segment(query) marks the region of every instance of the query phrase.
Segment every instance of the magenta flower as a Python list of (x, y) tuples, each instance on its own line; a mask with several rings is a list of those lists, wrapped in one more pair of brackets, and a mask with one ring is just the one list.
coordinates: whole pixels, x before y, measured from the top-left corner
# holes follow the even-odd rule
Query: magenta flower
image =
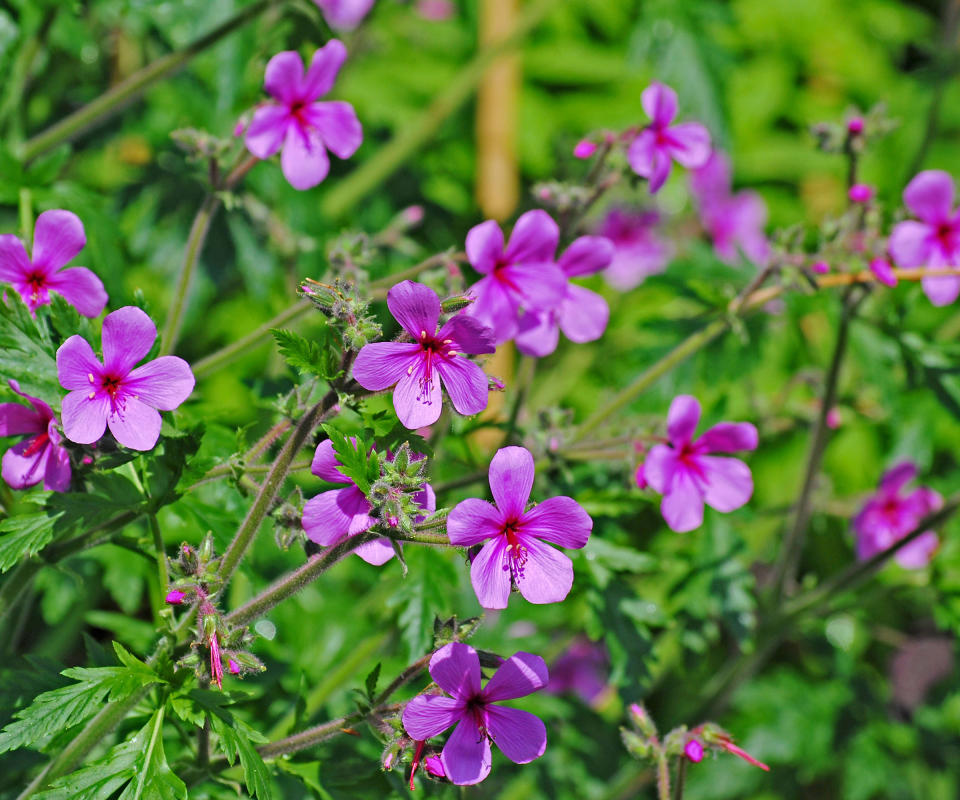
[(553, 663), (550, 669), (550, 680), (546, 691), (556, 694), (572, 693), (576, 695), (586, 704), (598, 705), (608, 693), (609, 658), (605, 647), (584, 637), (577, 637)]
[(709, 455), (756, 449), (758, 442), (757, 429), (750, 423), (721, 422), (708, 430), (694, 441), (693, 436), (701, 415), (701, 406), (695, 397), (680, 394), (671, 402), (667, 422), (668, 444), (658, 444), (651, 448), (643, 467), (644, 478), (653, 489), (662, 495), (661, 512), (670, 528), (678, 532), (687, 532), (702, 525), (705, 503), (718, 511), (730, 512), (744, 505), (753, 494), (753, 482), (750, 468), (738, 459)]
[(604, 277), (611, 286), (624, 291), (632, 289), (641, 284), (648, 276), (663, 272), (673, 255), (672, 244), (656, 235), (655, 227), (661, 218), (656, 211), (636, 212), (615, 208), (608, 212), (597, 232), (615, 245), (613, 258), (604, 273)]
[(39, 215), (35, 223), (32, 259), (28, 256), (22, 241), (12, 234), (0, 235), (0, 281), (12, 284), (32, 313), (38, 306), (50, 304), (50, 292), (57, 292), (81, 314), (88, 317), (96, 317), (103, 311), (108, 299), (101, 280), (90, 270), (83, 267), (60, 269), (82, 250), (86, 242), (83, 225), (76, 215), (66, 210), (50, 210)]
[(520, 651), (504, 661), (482, 689), (480, 663), (476, 651), (468, 645), (455, 642), (441, 647), (431, 658), (429, 669), (432, 678), (450, 697), (434, 694), (420, 695), (412, 699), (403, 710), (402, 721), (407, 734), (417, 741), (428, 740), (456, 724), (441, 753), (441, 762), (445, 776), (457, 785), (473, 785), (485, 779), (491, 770), (491, 739), (513, 763), (526, 764), (543, 755), (546, 745), (546, 728), (539, 718), (526, 711), (498, 705), (501, 701), (524, 697), (542, 688), (548, 682), (548, 672), (542, 657)]
[(2, 460), (2, 478), (12, 489), (23, 489), (43, 481), (44, 490), (64, 492), (69, 489), (72, 475), (68, 450), (61, 446), (62, 439), (58, 430), (56, 416), (48, 404), (39, 399), (23, 393), (16, 380), (10, 380), (9, 385), (14, 392), (27, 400), (33, 408), (17, 403), (0, 403), (0, 436), (17, 436), (27, 434), (26, 438), (6, 451)]
[(330, 91), (346, 55), (346, 49), (340, 41), (332, 40), (314, 53), (310, 66), (305, 75), (302, 58), (296, 51), (284, 51), (271, 58), (266, 67), (264, 87), (276, 102), (260, 106), (255, 112), (246, 136), (246, 148), (257, 158), (265, 159), (282, 149), (281, 165), (284, 176), (293, 187), (300, 190), (309, 189), (324, 180), (329, 170), (328, 148), (341, 159), (349, 158), (362, 143), (362, 129), (351, 104), (342, 101), (316, 102), (318, 98)]
[(492, 331), (477, 320), (462, 313), (454, 316), (437, 331), (441, 308), (438, 295), (426, 285), (404, 280), (390, 289), (387, 300), (389, 310), (415, 342), (378, 342), (365, 345), (358, 355), (353, 368), (353, 376), (366, 390), (381, 391), (395, 385), (393, 400), (396, 412), (402, 424), (412, 430), (431, 425), (439, 418), (442, 408), (441, 379), (455, 409), (462, 415), (477, 414), (487, 406), (488, 380), (482, 369), (463, 356), (467, 354), (487, 354), (495, 351)]
[[(317, 446), (311, 467), (311, 472), (325, 481), (337, 484), (349, 484), (343, 488), (320, 493), (305, 504), (303, 511), (302, 525), (310, 540), (322, 546), (332, 546), (346, 538), (368, 530), (381, 521), (369, 515), (373, 507), (363, 493), (350, 478), (343, 474), (331, 441), (326, 439)], [(369, 564), (380, 566), (394, 556), (394, 548), (389, 538), (384, 537), (359, 546), (353, 551)], [(413, 499), (425, 512), (432, 513), (436, 510), (436, 498), (431, 486), (426, 482)], [(416, 460), (424, 456), (414, 455), (412, 459)]]
[(357, 27), (367, 15), (374, 4), (374, 0), (314, 0), (315, 4), (320, 8), (327, 23), (334, 29), (349, 31)]
[(594, 292), (569, 282), (570, 278), (592, 274), (608, 267), (614, 255), (614, 246), (608, 239), (595, 236), (584, 236), (574, 240), (556, 263), (568, 280), (559, 304), (553, 308), (527, 311), (520, 321), (516, 341), (518, 349), (526, 355), (541, 357), (548, 355), (556, 349), (560, 330), (572, 342), (583, 343), (598, 339), (605, 331), (609, 317), (609, 308), (604, 298)]
[[(878, 490), (864, 505), (851, 522), (856, 536), (857, 556), (859, 560), (867, 560), (891, 546), (915, 529), (924, 517), (942, 507), (943, 499), (939, 493), (926, 487), (919, 487), (906, 494), (901, 493), (905, 486), (916, 478), (917, 470), (913, 463), (906, 461), (896, 465), (883, 475)], [(938, 539), (934, 531), (927, 531), (899, 550), (894, 558), (904, 568), (922, 568), (927, 564), (938, 546)]]
[(676, 116), (678, 103), (676, 92), (671, 88), (656, 81), (642, 92), (641, 101), (644, 111), (651, 120), (650, 124), (639, 132), (630, 145), (627, 155), (630, 166), (636, 174), (648, 179), (650, 192), (655, 193), (662, 187), (670, 173), (672, 160), (689, 169), (701, 167), (710, 156), (711, 142), (709, 132), (701, 123), (693, 122), (670, 125)]
[(517, 220), (505, 250), (502, 230), (495, 221), (489, 220), (474, 227), (467, 234), (465, 248), (469, 262), (476, 271), (484, 275), (469, 291), (476, 301), (465, 312), (495, 331), (496, 345), (510, 340), (517, 334), (520, 310), (537, 310), (553, 308), (562, 300), (567, 278), (553, 261), (559, 238), (559, 229), (555, 221), (543, 210), (533, 210), (524, 214)]
[(165, 602), (169, 604), (176, 605), (182, 604), (187, 595), (185, 591), (177, 589), (171, 589), (165, 597)]
[[(954, 185), (950, 174), (939, 170), (928, 170), (920, 173), (912, 179), (905, 189), (903, 195), (906, 206), (919, 220), (903, 221), (894, 226), (888, 241), (889, 252), (900, 267), (907, 268), (925, 267), (938, 268), (960, 267), (960, 212), (953, 208), (954, 196)], [(960, 293), (960, 273), (956, 275), (922, 278), (923, 289), (933, 306), (941, 306), (952, 303)]]
[(704, 749), (699, 740), (695, 738), (691, 738), (686, 743), (684, 749), (684, 753), (689, 760), (694, 763), (698, 763), (703, 760), (704, 753)]
[(156, 327), (148, 315), (137, 307), (127, 306), (108, 314), (103, 321), (102, 332), (103, 363), (97, 359), (89, 343), (79, 335), (72, 336), (59, 347), (56, 356), (60, 384), (69, 391), (62, 404), (63, 429), (67, 438), (78, 443), (88, 444), (98, 441), (107, 427), (121, 445), (138, 450), (149, 450), (156, 444), (161, 426), (160, 410), (173, 410), (185, 401), (194, 388), (195, 380), (189, 365), (177, 356), (164, 356), (134, 368), (148, 354), (157, 336)]
[(848, 197), (851, 202), (861, 204), (865, 204), (870, 202), (874, 195), (874, 190), (871, 185), (862, 183), (855, 183), (848, 191)]
[(878, 281), (889, 287), (895, 287), (898, 283), (898, 279), (894, 271), (892, 266), (886, 258), (878, 257), (871, 260), (869, 264), (870, 271), (874, 274)]
[(513, 583), (528, 602), (540, 604), (562, 601), (571, 590), (573, 579), (573, 567), (569, 558), (545, 543), (549, 542), (568, 548), (580, 549), (587, 543), (594, 522), (586, 511), (569, 496), (553, 497), (526, 511), (535, 475), (533, 456), (525, 448), (512, 446), (498, 450), (489, 466), (489, 482), (496, 505), (474, 498), (462, 501), (451, 511), (447, 521), (447, 531), (451, 544), (468, 547), (486, 542), (474, 559), (471, 568), (471, 581), (481, 606), (490, 609), (506, 608)]

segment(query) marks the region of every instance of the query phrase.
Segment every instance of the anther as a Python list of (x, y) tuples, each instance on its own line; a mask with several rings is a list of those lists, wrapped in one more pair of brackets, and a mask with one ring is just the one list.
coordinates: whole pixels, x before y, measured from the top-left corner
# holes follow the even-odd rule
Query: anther
[(88, 373), (88, 378), (91, 384), (93, 384), (95, 381), (94, 375), (92, 373)]

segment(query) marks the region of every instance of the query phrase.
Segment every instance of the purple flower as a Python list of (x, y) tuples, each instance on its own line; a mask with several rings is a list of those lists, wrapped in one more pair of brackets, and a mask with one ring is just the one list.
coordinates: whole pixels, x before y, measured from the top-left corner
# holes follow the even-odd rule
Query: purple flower
[(672, 160), (689, 169), (701, 167), (710, 156), (711, 144), (709, 132), (701, 123), (693, 122), (671, 125), (677, 113), (677, 95), (673, 89), (656, 81), (646, 88), (641, 95), (642, 107), (652, 122), (635, 137), (628, 150), (627, 157), (633, 171), (648, 180), (650, 192), (655, 194), (662, 186), (670, 174)]
[(71, 441), (86, 444), (98, 441), (107, 427), (121, 445), (138, 450), (149, 450), (156, 444), (161, 426), (160, 410), (173, 410), (185, 401), (194, 388), (195, 380), (189, 365), (177, 356), (164, 356), (134, 368), (148, 354), (157, 336), (156, 327), (148, 315), (137, 307), (127, 306), (108, 314), (103, 321), (102, 332), (103, 363), (97, 359), (89, 343), (79, 335), (72, 336), (59, 347), (56, 356), (60, 384), (71, 392), (63, 399), (62, 414), (64, 433)]
[(654, 211), (636, 212), (615, 208), (608, 213), (596, 233), (612, 241), (614, 248), (613, 258), (604, 275), (608, 283), (615, 288), (626, 291), (634, 288), (643, 282), (646, 277), (663, 272), (673, 255), (671, 243), (656, 236), (655, 227), (661, 217)]
[(898, 285), (898, 280), (889, 261), (881, 257), (870, 260), (869, 267), (871, 271), (879, 281), (889, 287), (894, 287)]
[(703, 747), (699, 740), (695, 738), (691, 738), (685, 745), (684, 750), (685, 755), (691, 762), (698, 763), (703, 760), (704, 751)]
[[(916, 477), (917, 471), (915, 464), (907, 461), (897, 464), (883, 475), (878, 490), (864, 505), (851, 523), (856, 536), (857, 558), (864, 561), (891, 546), (915, 529), (924, 517), (942, 507), (944, 501), (939, 493), (923, 486), (903, 495), (901, 490)], [(938, 546), (938, 539), (934, 531), (927, 531), (899, 550), (895, 557), (900, 565), (907, 568), (920, 568), (926, 565)]]
[(314, 0), (315, 4), (320, 8), (328, 24), (334, 29), (348, 31), (356, 28), (368, 13), (374, 4), (374, 0)]
[(492, 353), (495, 349), (492, 331), (477, 320), (462, 313), (452, 317), (438, 332), (437, 327), (441, 309), (439, 298), (433, 290), (422, 284), (404, 281), (389, 289), (387, 301), (390, 312), (415, 342), (378, 342), (365, 345), (358, 355), (353, 368), (353, 376), (366, 390), (379, 391), (396, 385), (393, 396), (394, 407), (402, 424), (412, 430), (433, 424), (439, 418), (442, 408), (441, 378), (455, 410), (465, 415), (478, 413), (487, 407), (488, 381), (482, 369), (463, 355)]
[(829, 263), (823, 260), (817, 260), (811, 264), (811, 268), (814, 273), (819, 274), (828, 274), (830, 271), (830, 267)]
[(865, 204), (870, 202), (874, 195), (874, 188), (868, 184), (860, 183), (856, 183), (848, 190), (848, 197), (851, 202), (861, 204)]
[(281, 163), (283, 174), (294, 188), (301, 190), (309, 189), (323, 181), (329, 170), (328, 148), (341, 159), (349, 158), (358, 148), (362, 140), (362, 129), (351, 104), (342, 101), (316, 102), (317, 98), (329, 92), (346, 55), (346, 49), (340, 41), (332, 40), (314, 53), (310, 66), (305, 75), (302, 58), (296, 51), (284, 51), (271, 58), (266, 67), (264, 87), (276, 102), (263, 105), (256, 110), (246, 135), (246, 146), (253, 155), (262, 159), (268, 158), (282, 148)]
[(556, 694), (573, 693), (589, 704), (599, 704), (609, 686), (608, 680), (609, 662), (606, 649), (602, 644), (593, 642), (583, 637), (579, 637), (554, 661), (550, 669), (550, 680), (546, 691)]
[(546, 730), (542, 720), (528, 712), (498, 705), (501, 701), (524, 697), (543, 687), (548, 682), (548, 672), (542, 657), (520, 651), (504, 661), (482, 689), (480, 663), (476, 651), (468, 645), (455, 642), (438, 649), (431, 659), (429, 669), (432, 678), (450, 697), (435, 694), (419, 695), (408, 703), (402, 714), (402, 721), (407, 734), (417, 741), (428, 740), (456, 724), (441, 753), (441, 761), (446, 777), (459, 786), (480, 783), (489, 774), (491, 766), (491, 739), (513, 763), (526, 764), (544, 754), (546, 744)]
[[(315, 496), (306, 503), (303, 510), (302, 525), (310, 540), (322, 546), (332, 546), (346, 538), (368, 530), (380, 521), (370, 515), (372, 506), (363, 493), (350, 478), (343, 474), (331, 441), (326, 439), (317, 446), (311, 467), (311, 472), (325, 481), (337, 484), (349, 484), (343, 488), (328, 491)], [(353, 551), (369, 564), (380, 566), (395, 555), (391, 541), (384, 537), (359, 546)], [(425, 511), (431, 513), (436, 510), (436, 498), (431, 486), (427, 482), (412, 499)], [(424, 457), (415, 455), (413, 461)]]
[(462, 501), (449, 514), (446, 531), (452, 544), (469, 547), (486, 542), (472, 562), (471, 581), (481, 606), (490, 609), (506, 608), (513, 583), (530, 603), (541, 604), (562, 601), (569, 593), (573, 580), (572, 563), (568, 557), (545, 543), (549, 542), (568, 548), (580, 549), (587, 543), (593, 524), (591, 517), (572, 498), (564, 496), (553, 497), (526, 511), (526, 506), (533, 484), (535, 473), (533, 457), (525, 448), (513, 446), (499, 449), (489, 466), (489, 482), (496, 505), (474, 498)]
[(759, 265), (765, 264), (770, 254), (770, 247), (764, 232), (767, 216), (766, 204), (758, 194), (748, 191), (733, 193), (730, 161), (724, 154), (714, 151), (704, 165), (693, 172), (690, 177), (691, 189), (697, 201), (702, 223), (713, 242), (716, 255), (726, 263), (737, 263), (741, 251), (751, 261)]
[[(919, 220), (903, 221), (894, 226), (888, 242), (889, 251), (899, 267), (910, 268), (922, 267), (937, 268), (960, 267), (960, 214), (954, 207), (954, 185), (950, 174), (939, 170), (922, 171), (909, 182), (903, 194), (905, 204)], [(942, 306), (952, 303), (960, 293), (960, 273), (956, 276), (925, 277), (922, 281), (923, 289), (933, 306)]]
[(543, 210), (533, 210), (524, 214), (517, 220), (505, 250), (502, 230), (495, 221), (489, 220), (474, 227), (467, 234), (465, 248), (469, 262), (476, 271), (484, 275), (469, 291), (476, 301), (465, 312), (494, 330), (497, 345), (511, 339), (517, 334), (520, 310), (537, 310), (551, 308), (561, 302), (566, 284), (566, 277), (553, 261), (559, 238), (559, 229), (555, 221)]
[(0, 235), (0, 281), (10, 283), (21, 296), (32, 313), (38, 306), (50, 304), (49, 292), (57, 292), (81, 314), (88, 317), (96, 317), (103, 311), (108, 299), (102, 283), (92, 271), (83, 267), (60, 269), (81, 251), (86, 242), (83, 225), (76, 215), (66, 210), (50, 210), (39, 215), (35, 225), (32, 258), (28, 257), (22, 241), (12, 234)]
[[(560, 329), (572, 342), (583, 343), (598, 339), (605, 331), (609, 317), (609, 308), (603, 296), (567, 281), (560, 303), (552, 309), (528, 310), (520, 320), (516, 341), (518, 349), (526, 355), (541, 357), (548, 355), (557, 348)], [(609, 266), (614, 254), (614, 246), (608, 239), (595, 236), (584, 236), (574, 240), (556, 264), (568, 279), (597, 272)]]
[(164, 601), (169, 604), (176, 605), (182, 604), (187, 595), (185, 591), (177, 589), (172, 589), (167, 594)]
[(748, 466), (738, 459), (709, 455), (756, 449), (758, 442), (757, 429), (750, 423), (721, 422), (708, 430), (694, 441), (693, 436), (701, 415), (701, 406), (695, 397), (680, 394), (671, 402), (667, 422), (668, 444), (659, 444), (651, 448), (643, 467), (645, 479), (654, 490), (663, 495), (661, 512), (670, 528), (678, 532), (686, 532), (701, 526), (705, 503), (718, 511), (730, 512), (744, 505), (753, 494), (752, 476)]
[(68, 451), (61, 446), (61, 437), (57, 429), (57, 419), (49, 405), (41, 400), (23, 393), (15, 380), (10, 380), (9, 385), (14, 392), (29, 401), (32, 409), (18, 403), (0, 403), (0, 436), (17, 436), (27, 434), (26, 438), (6, 451), (2, 460), (2, 478), (11, 488), (22, 489), (42, 482), (45, 490), (63, 492), (69, 489), (72, 475)]

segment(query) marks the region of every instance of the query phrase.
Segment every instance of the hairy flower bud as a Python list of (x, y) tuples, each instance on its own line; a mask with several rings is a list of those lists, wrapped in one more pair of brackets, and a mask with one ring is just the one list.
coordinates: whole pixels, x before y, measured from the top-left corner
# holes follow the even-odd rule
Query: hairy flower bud
[(686, 744), (684, 750), (685, 755), (691, 762), (698, 763), (703, 759), (704, 751), (702, 744), (695, 738), (691, 738)]
[(475, 301), (472, 297), (465, 295), (456, 295), (445, 299), (441, 303), (441, 310), (445, 313), (455, 313), (468, 307)]
[(597, 149), (596, 143), (586, 139), (584, 139), (577, 143), (573, 151), (574, 156), (579, 159), (588, 159), (594, 154)]
[(172, 605), (181, 605), (187, 593), (178, 589), (172, 589), (167, 594), (165, 598), (165, 602)]

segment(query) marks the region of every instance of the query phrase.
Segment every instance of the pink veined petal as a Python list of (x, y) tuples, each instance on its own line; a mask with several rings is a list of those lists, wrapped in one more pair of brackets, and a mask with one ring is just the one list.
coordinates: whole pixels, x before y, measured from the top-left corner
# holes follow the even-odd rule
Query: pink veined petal
[(460, 642), (454, 642), (445, 645), (436, 651), (430, 660), (429, 671), (432, 678), (445, 692), (454, 697), (465, 701), (479, 693), (481, 675), (479, 658), (474, 648)]
[(357, 357), (353, 367), (353, 377), (365, 388), (372, 391), (380, 391), (390, 387), (406, 376), (410, 367), (421, 363), (423, 350), (418, 343), (376, 342), (364, 345)]
[(79, 335), (72, 335), (57, 350), (56, 357), (58, 376), (61, 385), (68, 390), (90, 391), (92, 385), (90, 375), (98, 376), (102, 371), (102, 366), (95, 356), (89, 343)]
[(559, 602), (565, 599), (571, 589), (573, 581), (573, 569), (571, 559), (561, 552), (533, 537), (521, 535), (520, 539), (526, 550), (526, 560), (515, 579), (521, 595), (528, 601), (535, 604), (543, 604)]
[(140, 308), (133, 306), (126, 306), (108, 314), (104, 319), (102, 329), (102, 345), (105, 370), (115, 377), (125, 376), (148, 354), (157, 336), (156, 326), (150, 317)]
[(195, 378), (187, 362), (177, 356), (162, 356), (131, 371), (124, 382), (124, 388), (134, 394), (143, 402), (155, 408), (168, 411), (176, 409), (189, 397), (195, 385)]
[(507, 607), (511, 588), (510, 573), (505, 554), (505, 537), (497, 536), (483, 546), (471, 565), (471, 582), (480, 605), (486, 609), (502, 609)]
[(493, 741), (505, 756), (516, 764), (526, 764), (542, 756), (545, 751), (547, 740), (545, 725), (540, 718), (530, 712), (508, 707), (491, 706), (487, 708), (488, 729)]
[(898, 463), (885, 472), (882, 477), (880, 483), (880, 490), (885, 493), (894, 494), (902, 487), (911, 481), (914, 480), (917, 474), (917, 467), (913, 462), (907, 461), (903, 461)]
[(673, 159), (686, 168), (694, 168), (699, 167), (706, 163), (711, 153), (711, 140), (709, 132), (702, 124), (695, 122), (686, 122), (669, 128), (667, 134), (670, 140), (668, 147), (669, 153)]
[(44, 474), (43, 488), (48, 491), (67, 492), (70, 488), (72, 474), (68, 450), (54, 445), (49, 445), (49, 453)]
[(424, 368), (419, 363), (410, 374), (405, 374), (397, 384), (393, 394), (394, 407), (400, 421), (407, 429), (414, 430), (431, 425), (438, 419), (442, 411), (442, 397), (441, 382), (435, 368), (429, 380), (426, 392), (423, 384), (424, 376)]
[(906, 205), (914, 215), (933, 226), (948, 222), (951, 215), (954, 198), (954, 185), (952, 177), (946, 172), (941, 170), (927, 170), (921, 172), (910, 181), (904, 190), (903, 197)]
[(303, 509), (302, 526), (310, 540), (321, 546), (330, 546), (337, 543), (348, 535), (353, 522), (352, 510), (345, 509), (339, 501), (343, 492), (348, 492), (356, 487), (349, 487), (320, 493), (306, 502)]
[(311, 466), (311, 472), (318, 477), (330, 483), (353, 483), (340, 470), (340, 463), (337, 458), (332, 441), (327, 439), (317, 445)]
[(417, 492), (413, 497), (414, 502), (426, 513), (416, 518), (416, 521), (420, 521), (436, 511), (436, 497), (434, 489), (429, 483), (424, 483), (421, 491)]
[(392, 315), (414, 339), (419, 340), (424, 332), (431, 337), (436, 333), (441, 308), (439, 298), (433, 290), (423, 284), (407, 280), (396, 284), (388, 291), (387, 304)]
[(487, 683), (483, 691), (485, 701), (492, 703), (524, 697), (546, 686), (549, 681), (549, 675), (545, 662), (540, 656), (521, 651), (518, 651), (500, 665)]
[(287, 130), (281, 154), (281, 168), (284, 175), (293, 188), (302, 191), (312, 188), (324, 180), (329, 171), (329, 159), (323, 142), (318, 131), (312, 128), (308, 130), (297, 124), (291, 124)]
[(556, 350), (559, 340), (559, 325), (555, 314), (550, 312), (527, 311), (521, 319), (515, 341), (518, 350), (525, 355), (536, 357), (546, 357)]
[(896, 224), (893, 228), (888, 241), (888, 250), (900, 268), (910, 268), (926, 266), (930, 258), (935, 239), (935, 231), (925, 223), (907, 220)]
[(663, 494), (672, 482), (674, 473), (677, 468), (676, 450), (664, 444), (658, 444), (651, 448), (644, 462), (643, 469), (643, 476), (647, 484), (657, 492)]
[(456, 785), (473, 785), (485, 779), (490, 772), (492, 760), (489, 738), (481, 733), (474, 718), (470, 716), (464, 716), (448, 739), (441, 754), (441, 760), (447, 777)]
[(666, 127), (676, 116), (678, 104), (676, 92), (670, 87), (660, 82), (653, 82), (641, 93), (641, 104), (644, 111), (656, 127)]
[(30, 433), (43, 433), (47, 428), (47, 419), (33, 408), (29, 408), (18, 403), (1, 403), (0, 408), (0, 436), (11, 436)]
[(645, 129), (640, 131), (631, 143), (627, 152), (627, 157), (631, 168), (636, 174), (649, 179), (654, 173), (655, 163), (659, 152), (656, 134), (652, 129)]
[(519, 217), (512, 231), (504, 256), (505, 261), (509, 264), (528, 264), (548, 262), (552, 263), (559, 240), (559, 226), (544, 210), (536, 209), (527, 212)]
[(270, 104), (259, 107), (255, 112), (246, 134), (245, 143), (248, 151), (258, 158), (264, 159), (268, 158), (280, 150), (292, 121), (289, 110), (286, 106)]
[(447, 532), (452, 545), (469, 547), (500, 535), (503, 527), (503, 515), (494, 505), (477, 498), (469, 498), (457, 504), (450, 513), (447, 520)]
[(42, 213), (37, 218), (35, 227), (32, 257), (33, 265), (46, 273), (51, 273), (61, 268), (81, 251), (86, 243), (84, 228), (76, 214), (65, 210), (51, 210)]
[(900, 566), (909, 569), (919, 569), (927, 566), (939, 547), (939, 539), (934, 531), (926, 531), (911, 542), (899, 549), (894, 558)]
[(496, 277), (490, 276), (482, 279), (470, 288), (470, 293), (476, 301), (464, 312), (486, 326), (493, 330), (496, 344), (500, 344), (513, 338), (516, 334), (518, 327), (518, 302)]
[(692, 438), (701, 415), (701, 407), (699, 401), (691, 395), (678, 395), (672, 400), (667, 419), (667, 429), (668, 437), (673, 445), (678, 447), (689, 442)]
[(364, 561), (369, 564), (375, 566), (381, 566), (394, 557), (395, 553), (391, 540), (387, 538), (380, 538), (356, 547), (353, 552)]
[(440, 359), (435, 366), (455, 410), (462, 415), (476, 414), (486, 409), (488, 402), (488, 378), (480, 367), (465, 357), (458, 356), (447, 359)]
[(21, 283), (33, 270), (32, 265), (21, 240), (13, 234), (2, 234), (0, 238), (0, 280), (9, 283)]
[(615, 248), (613, 242), (602, 236), (581, 236), (574, 241), (564, 252), (557, 263), (559, 267), (568, 278), (592, 274), (606, 268), (614, 258)]
[(466, 237), (465, 248), (468, 260), (472, 267), (478, 272), (485, 274), (491, 273), (494, 269), (498, 259), (503, 255), (504, 239), (502, 231), (498, 223), (493, 220), (488, 220), (471, 228)]
[(441, 733), (459, 720), (462, 714), (462, 707), (457, 701), (451, 698), (438, 695), (417, 695), (405, 706), (402, 716), (402, 721), (407, 734), (412, 738), (419, 741), (427, 740)]
[(917, 503), (920, 508), (921, 515), (925, 515), (942, 508), (944, 502), (942, 495), (938, 492), (932, 489), (925, 487), (919, 487), (907, 499)]
[(578, 549), (585, 546), (589, 538), (593, 525), (593, 521), (589, 514), (572, 498), (565, 496), (557, 496), (548, 499), (526, 512), (521, 519), (521, 530), (524, 535), (531, 536), (568, 548)]
[(291, 106), (296, 102), (301, 99), (300, 90), (303, 79), (303, 62), (299, 53), (295, 51), (283, 51), (273, 56), (266, 65), (264, 81), (264, 89), (277, 100), (287, 106)]
[(30, 446), (31, 440), (27, 439), (15, 445), (4, 453), (2, 461), (2, 470), (0, 476), (13, 489), (23, 489), (39, 483), (44, 477), (51, 449), (49, 445), (43, 447), (25, 456), (25, 452)]
[(931, 304), (938, 307), (948, 305), (954, 302), (960, 294), (960, 277), (946, 276), (939, 277), (924, 277), (920, 283)]
[(496, 351), (495, 337), (493, 330), (474, 317), (461, 313), (451, 318), (441, 329), (436, 337), (442, 341), (449, 339), (453, 341), (453, 347), (458, 353), (477, 354), (490, 354)]
[(107, 414), (107, 425), (115, 439), (122, 445), (131, 449), (142, 451), (152, 450), (159, 437), (162, 422), (159, 412), (150, 406), (127, 394), (123, 399), (122, 407)]
[(651, 194), (655, 193), (661, 188), (668, 178), (671, 171), (671, 160), (668, 154), (661, 150), (656, 150), (654, 154), (652, 170), (649, 180), (649, 190)]
[(503, 268), (499, 273), (507, 283), (519, 293), (518, 301), (526, 310), (549, 310), (555, 308), (563, 299), (567, 285), (567, 279), (563, 272), (553, 263), (543, 262), (541, 263), (519, 263)]
[(298, 100), (308, 103), (328, 93), (332, 87), (347, 55), (346, 47), (338, 39), (332, 39), (327, 44), (315, 51), (308, 69), (299, 86)]
[(571, 284), (568, 288), (560, 309), (560, 327), (566, 337), (571, 341), (578, 343), (590, 342), (600, 338), (606, 329), (609, 318), (609, 308), (605, 299), (598, 294), (582, 287)]
[(729, 453), (745, 450), (755, 450), (758, 445), (758, 433), (756, 427), (751, 423), (745, 423), (721, 422), (704, 432), (693, 445), (699, 452), (708, 453), (718, 452)]
[(703, 521), (704, 500), (702, 494), (689, 470), (679, 466), (674, 472), (672, 481), (669, 487), (669, 493), (664, 495), (661, 504), (661, 512), (669, 527), (676, 532), (687, 532), (700, 526)]
[(47, 285), (49, 289), (62, 295), (67, 302), (74, 306), (80, 314), (89, 317), (96, 317), (102, 312), (106, 305), (108, 298), (102, 282), (96, 274), (84, 267), (75, 267), (60, 271), (50, 276), (47, 280)]
[(523, 514), (532, 489), (535, 475), (535, 469), (533, 457), (527, 449), (517, 446), (510, 446), (499, 449), (491, 461), (488, 472), (489, 483), (496, 504), (506, 520), (518, 520)]
[(315, 102), (307, 111), (308, 120), (318, 131), (325, 146), (339, 158), (346, 159), (353, 155), (362, 143), (363, 137), (362, 127), (352, 105), (343, 101)]
[(696, 456), (697, 460), (704, 472), (705, 488), (704, 500), (706, 504), (721, 512), (729, 512), (741, 507), (749, 500), (753, 492), (753, 481), (751, 471), (745, 463), (735, 458), (711, 456)]
[(89, 398), (89, 390), (70, 391), (63, 399), (61, 417), (64, 433), (67, 439), (80, 444), (91, 444), (97, 441), (103, 436), (110, 407), (109, 399), (104, 396)]

